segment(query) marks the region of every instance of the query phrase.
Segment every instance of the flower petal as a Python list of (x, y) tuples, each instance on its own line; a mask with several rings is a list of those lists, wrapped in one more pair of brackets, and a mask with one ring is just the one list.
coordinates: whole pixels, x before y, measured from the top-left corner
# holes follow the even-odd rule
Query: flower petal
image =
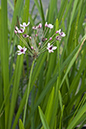
[(53, 27), (53, 25), (52, 24), (48, 24), (48, 28), (52, 29)]
[(61, 29), (60, 29), (56, 31), (56, 35), (58, 32), (60, 34), (61, 33)]
[(24, 21), (23, 24), (24, 28), (26, 25), (26, 23)]
[(17, 32), (18, 31), (14, 30), (14, 33), (17, 34)]
[(47, 21), (45, 24), (45, 27), (48, 27)]
[(22, 53), (23, 52), (19, 52), (18, 55), (21, 55)]
[(21, 23), (20, 26), (20, 27), (24, 27)]
[(22, 36), (25, 38), (29, 37), (29, 35), (25, 34)]
[(58, 48), (55, 46), (51, 49), (54, 50)]
[(59, 36), (65, 37), (67, 35), (63, 32), (58, 33), (61, 35)]
[(29, 21), (26, 26), (27, 26), (31, 23)]
[(18, 44), (18, 49), (21, 50), (23, 48), (19, 45)]
[(41, 28), (42, 26), (41, 22), (40, 24), (39, 22), (38, 28)]
[(50, 47), (50, 43), (48, 43), (48, 47)]
[(16, 26), (15, 25), (15, 29), (18, 31), (20, 29)]
[(53, 50), (49, 50), (49, 53), (54, 52)]
[(24, 52), (28, 49), (24, 47)]

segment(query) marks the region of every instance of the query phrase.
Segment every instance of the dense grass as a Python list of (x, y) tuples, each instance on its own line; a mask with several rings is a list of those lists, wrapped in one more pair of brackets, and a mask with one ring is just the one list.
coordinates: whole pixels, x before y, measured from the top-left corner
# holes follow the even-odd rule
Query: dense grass
[[(9, 0), (1, 0), (0, 15), (0, 75), (0, 129), (16, 129), (17, 126), (20, 129), (65, 129), (73, 129), (80, 124), (79, 129), (86, 123), (86, 63), (86, 18), (85, 20), (86, 12), (86, 0), (61, 0), (60, 10), (58, 11), (57, 5), (59, 0), (50, 0), (47, 12), (45, 17), (43, 9), (42, 1), (34, 0), (34, 4), (31, 11), (29, 14), (30, 0), (25, 0), (25, 4), (23, 0), (14, 0), (14, 7)], [(31, 29), (33, 25), (37, 24), (41, 22), (43, 26), (43, 30), (46, 21), (53, 24), (54, 28), (52, 32), (53, 33), (61, 28), (66, 34), (66, 37), (62, 39), (60, 43), (58, 41), (54, 44), (57, 46), (57, 50), (53, 53), (48, 53), (47, 51), (41, 54), (35, 59), (27, 55), (28, 54), (19, 56), (16, 54), (17, 49), (16, 47), (19, 43), (21, 46), (22, 42), (14, 33), (15, 25), (19, 26), (19, 23), (27, 22), (30, 21), (29, 30), (26, 30), (30, 36), (32, 33)], [(7, 2), (14, 12), (13, 13), (12, 23), (8, 18), (7, 11)], [(35, 6), (39, 11), (34, 16)], [(36, 19), (39, 13), (40, 17), (40, 21)], [(48, 34), (45, 36), (50, 37), (50, 35)]]

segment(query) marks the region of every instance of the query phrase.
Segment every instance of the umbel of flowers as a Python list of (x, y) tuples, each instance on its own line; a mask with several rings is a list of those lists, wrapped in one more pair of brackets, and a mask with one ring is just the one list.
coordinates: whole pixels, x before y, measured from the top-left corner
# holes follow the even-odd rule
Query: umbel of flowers
[[(57, 30), (53, 35), (50, 34), (52, 29), (53, 29), (54, 26), (52, 24), (48, 24), (46, 21), (44, 31), (42, 25), (40, 22), (37, 26), (33, 26), (32, 28), (33, 32), (32, 35), (29, 35), (25, 33), (26, 31), (25, 29), (29, 26), (30, 22), (29, 21), (26, 25), (25, 21), (22, 25), (21, 23), (19, 29), (16, 25), (15, 27), (15, 31), (14, 29), (15, 34), (19, 37), (24, 44), (25, 45), (20, 46), (20, 45), (17, 46), (19, 50), (17, 51), (18, 53), (18, 55), (25, 54), (26, 50), (28, 53), (29, 54), (34, 57), (38, 56), (39, 54), (45, 52), (47, 49), (49, 53), (55, 52), (53, 51), (57, 49), (57, 46), (53, 46), (56, 41), (56, 40), (60, 41), (62, 37), (65, 37), (65, 33), (60, 30), (62, 29)], [(48, 38), (45, 36), (49, 33), (51, 36)], [(28, 42), (26, 42), (25, 38), (26, 40), (26, 37)], [(25, 47), (22, 47), (23, 46)]]

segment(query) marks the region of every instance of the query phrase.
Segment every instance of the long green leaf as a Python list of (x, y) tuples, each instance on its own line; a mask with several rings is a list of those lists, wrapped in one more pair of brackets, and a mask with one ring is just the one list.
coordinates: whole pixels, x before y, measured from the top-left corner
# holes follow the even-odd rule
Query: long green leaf
[[(2, 76), (2, 71), (1, 58), (1, 53), (2, 55), (1, 50), (2, 46), (1, 41), (2, 43), (1, 36), (1, 32), (2, 34), (1, 30), (0, 28), (0, 106), (0, 108), (2, 104), (4, 99), (3, 96), (3, 86), (2, 81), (3, 83)], [(2, 113), (0, 113), (0, 128), (4, 129), (5, 128), (4, 121), (5, 123), (4, 119), (5, 121), (4, 114)], [(1, 18), (1, 6), (0, 8), (0, 20)], [(0, 21), (0, 26), (1, 28), (1, 19)]]
[(20, 79), (22, 69), (23, 61), (23, 55), (19, 56), (18, 56), (16, 64), (15, 75), (13, 87), (13, 89), (11, 101), (10, 112), (9, 116), (9, 120), (8, 129), (12, 128), (11, 127), (13, 116), (16, 102), (17, 101), (18, 91)]
[(48, 124), (50, 125), (50, 122), (52, 118), (53, 110), (52, 111), (53, 106), (54, 96), (55, 89), (54, 86), (49, 97), (46, 108), (45, 115), (46, 119)]
[(72, 122), (68, 125), (67, 129), (73, 129), (75, 125), (78, 121), (83, 115), (86, 111), (86, 102), (81, 109), (80, 109), (75, 117)]
[[(8, 23), (7, 16), (7, 0), (1, 0), (1, 24), (0, 28), (1, 34), (1, 40), (0, 44), (1, 50), (1, 55), (2, 69), (3, 80), (4, 94), (4, 99), (6, 96), (7, 89), (9, 89), (9, 58), (8, 43), (8, 25), (7, 21)], [(9, 115), (9, 99), (8, 102), (5, 106), (5, 128), (7, 128)]]
[(20, 118), (19, 120), (19, 129), (24, 129), (24, 126)]
[(85, 35), (82, 40), (80, 44), (81, 44), (81, 45), (76, 53), (71, 61), (65, 74), (60, 85), (60, 89), (63, 83), (66, 78), (67, 75), (69, 71), (76, 59), (80, 51), (80, 49), (84, 41), (85, 39), (86, 41), (86, 35)]
[(39, 105), (38, 107), (40, 116), (44, 129), (49, 129), (48, 122), (47, 124), (46, 118), (41, 109)]
[(23, 21), (27, 23), (28, 22), (29, 12), (30, 0), (25, 0), (24, 11), (23, 17)]

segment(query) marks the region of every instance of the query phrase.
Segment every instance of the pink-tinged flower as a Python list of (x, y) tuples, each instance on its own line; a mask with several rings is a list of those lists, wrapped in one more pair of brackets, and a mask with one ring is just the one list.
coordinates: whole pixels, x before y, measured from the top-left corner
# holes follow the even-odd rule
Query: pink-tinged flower
[(28, 38), (31, 39), (31, 36)]
[(41, 45), (41, 43), (38, 44)]
[(25, 29), (26, 28), (20, 28), (17, 32), (19, 33), (23, 33)]
[(17, 34), (19, 29), (16, 25), (15, 27), (15, 31), (14, 29), (15, 34)]
[(41, 28), (42, 26), (41, 22), (38, 26), (38, 28)]
[(50, 40), (51, 42), (52, 38), (51, 36), (49, 40)]
[(48, 28), (52, 29), (53, 27), (53, 25), (52, 24), (48, 24)]
[(33, 26), (32, 28), (33, 30), (37, 30), (38, 27), (37, 26)]
[(42, 42), (45, 42), (47, 39), (48, 38), (42, 38)]
[(58, 33), (61, 33), (61, 29), (60, 29), (56, 31), (56, 35)]
[(19, 26), (24, 28), (26, 27), (31, 23), (29, 22), (26, 24), (24, 21), (23, 24), (19, 24), (21, 25)]
[(39, 34), (34, 35), (37, 37), (38, 35)]
[(45, 24), (45, 27), (48, 27), (47, 21)]
[(18, 31), (14, 30), (14, 33), (17, 34), (17, 32)]
[(45, 38), (45, 42), (47, 39), (48, 38)]
[(31, 47), (32, 51), (34, 48), (32, 45)]
[(18, 31), (20, 29), (16, 26), (15, 25), (15, 30)]
[(48, 49), (49, 53), (54, 52), (53, 50), (57, 49), (57, 47), (52, 45), (51, 46), (49, 42), (48, 44), (47, 51)]
[(47, 21), (45, 24), (45, 27), (47, 27), (51, 29), (53, 28), (53, 25), (51, 24), (47, 24)]
[(26, 28), (20, 28), (20, 29), (16, 26), (14, 31), (16, 34), (19, 33), (23, 33), (25, 29)]
[(25, 34), (22, 36), (25, 38), (29, 37), (29, 35)]
[(24, 47), (23, 49), (20, 45), (18, 45), (18, 49), (20, 49), (16, 52), (18, 52), (18, 55), (25, 54), (25, 53), (27, 49), (27, 48)]
[(57, 35), (56, 40), (59, 40), (60, 42), (61, 39), (59, 35), (58, 37)]
[(57, 32), (56, 30), (56, 35), (58, 33), (61, 37), (65, 37), (67, 35), (65, 33), (61, 31), (61, 30), (60, 28)]
[(67, 35), (63, 32), (61, 32), (58, 34), (62, 37), (65, 37)]

